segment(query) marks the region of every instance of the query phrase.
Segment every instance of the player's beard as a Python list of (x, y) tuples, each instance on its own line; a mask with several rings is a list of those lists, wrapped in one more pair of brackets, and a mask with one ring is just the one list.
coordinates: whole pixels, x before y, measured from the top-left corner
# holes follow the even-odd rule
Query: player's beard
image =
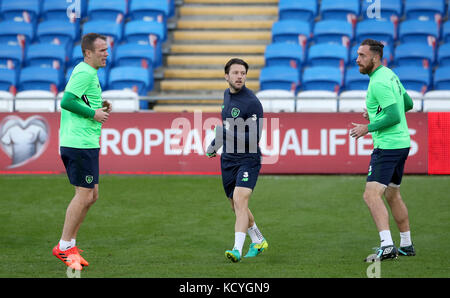
[(372, 61), (372, 59), (366, 67), (361, 67), (361, 65), (359, 70), (361, 74), (370, 74), (372, 71), (374, 67), (374, 63)]
[(230, 88), (234, 90), (235, 92), (239, 92), (241, 90), (244, 85), (243, 81), (240, 86), (239, 88), (235, 83), (233, 83), (230, 81), (228, 81)]

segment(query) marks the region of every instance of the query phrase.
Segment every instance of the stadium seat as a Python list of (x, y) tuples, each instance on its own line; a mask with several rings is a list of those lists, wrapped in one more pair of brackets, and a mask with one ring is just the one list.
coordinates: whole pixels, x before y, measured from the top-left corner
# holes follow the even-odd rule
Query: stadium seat
[(13, 93), (15, 92), (15, 89), (17, 85), (17, 73), (16, 71), (12, 69), (0, 68), (0, 90), (3, 91), (7, 91)]
[(260, 101), (263, 107), (264, 112), (295, 112), (295, 93), (291, 92), (292, 91), (274, 89), (265, 90), (259, 91), (255, 94)]
[(137, 93), (130, 90), (108, 90), (102, 92), (102, 100), (108, 100), (112, 104), (114, 112), (135, 112), (139, 111), (139, 97)]
[(345, 80), (344, 89), (348, 91), (355, 90), (367, 90), (369, 82), (369, 76), (360, 73), (359, 68), (358, 66), (352, 66), (354, 67), (349, 67), (346, 69), (345, 76)]
[(14, 104), (14, 95), (11, 93), (7, 91), (1, 91), (0, 89), (0, 112), (5, 112), (10, 113), (8, 112), (13, 112)]
[[(390, 46), (385, 46), (383, 49), (383, 54), (382, 63), (383, 65), (388, 67), (392, 65), (394, 61), (394, 57)], [(351, 48), (350, 53), (350, 58), (349, 65), (352, 66), (356, 66), (356, 60), (358, 57), (357, 51), (360, 45), (361, 44), (356, 44)]]
[(110, 47), (114, 47), (115, 44), (119, 44), (122, 39), (123, 23), (118, 23), (114, 21), (106, 20), (95, 20), (84, 23), (82, 31), (82, 35), (89, 33), (98, 33), (106, 36), (109, 38), (108, 43)]
[(56, 94), (52, 92), (43, 90), (25, 90), (17, 93), (15, 99), (15, 112), (55, 112), (56, 98)]
[(162, 42), (165, 38), (164, 28), (162, 24), (158, 22), (147, 21), (139, 20), (129, 21), (125, 26), (124, 35), (124, 39), (126, 43), (130, 43), (149, 44), (155, 49), (155, 53), (154, 66), (158, 67), (162, 65)]
[(114, 21), (117, 23), (122, 23), (127, 15), (127, 6), (128, 0), (88, 0), (87, 14), (89, 19), (92, 20), (105, 20)]
[(422, 67), (408, 66), (400, 66), (392, 69), (396, 74), (399, 78), (405, 89), (410, 90), (418, 91), (423, 93), (427, 91), (430, 86), (431, 78), (431, 71)]
[(128, 66), (121, 66), (112, 68), (109, 75), (108, 86), (109, 90), (118, 90), (129, 89), (141, 95), (146, 95), (149, 90), (150, 92), (153, 88), (153, 77), (150, 77), (151, 74), (144, 68)]
[(340, 44), (314, 44), (309, 48), (307, 57), (306, 64), (310, 66), (324, 66), (339, 67), (343, 70), (345, 66), (348, 62), (348, 58), (349, 54), (348, 48)]
[[(450, 43), (450, 21), (448, 21), (444, 23), (442, 30), (442, 40), (446, 43)], [(449, 6), (450, 8), (450, 5)]]
[(25, 47), (34, 40), (34, 28), (31, 23), (23, 22), (18, 22), (7, 20), (0, 22), (0, 44), (15, 44), (19, 45), (23, 48), (27, 48)]
[(35, 90), (40, 90), (49, 91), (55, 94), (61, 89), (62, 77), (62, 71), (52, 68), (34, 66), (22, 68), (20, 73), (18, 85), (18, 91)]
[(446, 66), (442, 67), (438, 67), (435, 71), (434, 76), (434, 89), (437, 90), (450, 90), (450, 66)]
[(318, 0), (305, 0), (301, 1), (293, 0), (280, 0), (278, 6), (279, 16), (279, 20), (286, 20), (290, 19), (295, 20), (300, 20), (308, 22), (313, 23), (316, 16), (318, 12)]
[(433, 66), (435, 60), (434, 51), (432, 47), (427, 44), (423, 43), (415, 43), (412, 42), (408, 43), (403, 43), (397, 46), (395, 53), (395, 64), (398, 66), (417, 66), (427, 68), (429, 68)]
[(36, 38), (38, 42), (43, 43), (49, 43), (60, 44), (66, 47), (68, 51), (72, 49), (73, 45), (79, 38), (79, 25), (71, 22), (67, 19), (57, 19), (45, 21), (40, 22), (37, 27)]
[(167, 21), (169, 16), (170, 10), (170, 2), (166, 0), (154, 0), (150, 1), (146, 0), (133, 0), (130, 5), (129, 14), (132, 20), (136, 20), (153, 21), (159, 22), (163, 24), (164, 30), (163, 43), (167, 38)]
[[(67, 1), (55, 0), (43, 0), (42, 7), (41, 15), (44, 20), (66, 20), (69, 18), (71, 22), (78, 22), (86, 16), (87, 8), (87, 0), (78, 0), (71, 3)], [(69, 17), (67, 14), (69, 9)]]
[(351, 23), (355, 24), (358, 16), (360, 15), (360, 0), (322, 0), (321, 3), (319, 13), (323, 20), (330, 19), (337, 19), (346, 20)]
[[(377, 3), (374, 1), (362, 1), (362, 15), (363, 19), (367, 19), (378, 18), (393, 22), (395, 25), (402, 16), (403, 12), (403, 4), (402, 0), (390, 0), (388, 1), (383, 1), (378, 7), (374, 6)], [(379, 13), (379, 15), (376, 14)]]
[(445, 14), (445, 0), (406, 0), (404, 8), (405, 14), (406, 19), (410, 19), (427, 20), (439, 22)]
[(299, 87), (300, 79), (300, 74), (298, 70), (288, 66), (266, 66), (261, 69), (259, 81), (260, 81), (260, 90), (267, 90), (274, 89), (285, 90), (293, 92), (296, 92)]
[(10, 1), (2, 0), (0, 6), (0, 18), (6, 20), (10, 20), (21, 21), (36, 24), (40, 14), (41, 2), (40, 0), (18, 0)]
[(396, 33), (394, 25), (392, 22), (385, 20), (368, 19), (358, 22), (356, 28), (355, 39), (358, 45), (364, 40), (368, 38), (374, 39), (382, 42), (386, 45), (393, 46), (396, 39)]
[(29, 45), (26, 55), (24, 62), (25, 62), (25, 66), (35, 66), (46, 67), (64, 70), (65, 68), (67, 58), (65, 47), (61, 45), (41, 43)]
[(352, 25), (346, 21), (342, 20), (324, 20), (316, 22), (314, 27), (313, 34), (313, 40), (317, 43), (337, 43), (349, 47), (354, 38)]
[(4, 68), (13, 69), (19, 71), (22, 65), (23, 58), (23, 54), (22, 49), (19, 45), (15, 45), (4, 44), (0, 45), (0, 68)]
[(273, 23), (272, 28), (272, 43), (283, 42), (287, 42), (300, 44), (305, 50), (308, 41), (311, 35), (311, 26), (309, 22), (297, 20), (280, 20)]
[(401, 43), (412, 42), (419, 42), (426, 43), (434, 48), (436, 45), (439, 38), (439, 34), (437, 22), (431, 21), (407, 20), (400, 23), (399, 30), (399, 38)]
[(342, 79), (343, 75), (340, 69), (336, 67), (319, 66), (317, 67), (309, 67), (304, 70), (302, 78), (302, 90), (322, 90), (335, 92), (338, 93), (343, 81)]
[(302, 91), (297, 94), (297, 99), (296, 112), (338, 112), (338, 97), (336, 92), (329, 91), (323, 90), (311, 90), (309, 91)]
[(450, 90), (433, 90), (425, 93), (423, 97), (423, 112), (450, 112)]
[(366, 107), (366, 102), (365, 104), (367, 92), (365, 88), (364, 90), (349, 90), (341, 92), (339, 96), (338, 107), (339, 112), (363, 112)]
[(153, 67), (154, 51), (153, 47), (147, 44), (139, 44), (129, 43), (120, 45), (115, 49), (114, 60), (114, 66), (136, 66), (141, 67), (153, 72)]
[(274, 43), (267, 45), (264, 55), (265, 61), (265, 66), (289, 66), (298, 69), (300, 73), (304, 58), (304, 53), (303, 49), (299, 44), (287, 43)]
[(442, 44), (438, 49), (437, 58), (437, 63), (440, 67), (443, 66), (450, 66), (450, 43), (444, 43), (446, 44)]

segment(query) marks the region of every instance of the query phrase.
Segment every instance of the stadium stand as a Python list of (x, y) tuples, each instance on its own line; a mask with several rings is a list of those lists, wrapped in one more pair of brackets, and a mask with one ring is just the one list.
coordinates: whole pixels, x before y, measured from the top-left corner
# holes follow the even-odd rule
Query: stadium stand
[(7, 91), (4, 91), (0, 90), (0, 112), (13, 112), (14, 110), (14, 95), (11, 93)]
[(55, 100), (56, 94), (50, 91), (31, 89), (33, 90), (28, 90), (22, 91), (17, 93), (15, 99), (15, 110), (18, 112), (55, 112)]
[(309, 91), (302, 91), (297, 94), (297, 99), (296, 112), (338, 112), (338, 97), (337, 93), (333, 91), (321, 90), (311, 90)]
[(296, 102), (295, 93), (291, 91), (274, 89), (268, 90), (260, 90), (255, 94), (261, 102), (264, 112), (295, 112), (296, 108)]
[[(173, 0), (78, 0), (73, 3), (59, 0), (21, 0), (17, 1), (0, 1), (0, 90), (9, 94), (6, 98), (34, 88), (55, 95), (61, 93), (75, 65), (83, 59), (80, 44), (82, 33), (95, 32), (107, 35), (110, 47), (107, 67), (98, 71), (103, 91), (125, 88), (123, 99), (131, 98), (129, 89), (137, 91), (140, 97), (138, 109), (154, 108), (150, 102), (162, 102), (164, 96), (180, 97), (185, 96), (203, 98), (195, 102), (211, 111), (212, 107), (205, 105), (207, 95), (213, 92), (210, 102), (214, 107), (219, 106), (222, 90), (227, 87), (223, 79), (223, 65), (230, 57), (239, 56), (248, 61), (251, 67), (247, 79), (247, 86), (263, 95), (265, 100), (273, 96), (273, 104), (265, 103), (267, 109), (275, 111), (295, 111), (328, 110), (320, 108), (326, 101), (320, 101), (317, 107), (312, 104), (318, 93), (330, 99), (328, 91), (336, 94), (337, 105), (332, 100), (330, 111), (357, 110), (355, 97), (361, 96), (367, 87), (368, 77), (359, 73), (356, 61), (359, 43), (367, 37), (385, 42), (383, 65), (390, 67), (398, 74), (406, 89), (414, 95), (421, 110), (432, 110), (432, 102), (426, 103), (427, 93), (441, 91), (439, 100), (446, 101), (445, 90), (449, 90), (450, 38), (449, 6), (446, 0), (401, 0), (383, 1), (382, 5), (363, 0), (272, 0), (239, 2), (239, 10), (232, 4), (193, 0), (177, 3)], [(296, 104), (301, 93), (303, 101), (307, 95), (308, 108)], [(122, 110), (134, 110), (136, 99), (130, 99), (130, 104)], [(294, 93), (294, 101), (283, 101), (279, 96), (291, 97)], [(3, 103), (3, 111), (12, 107)], [(111, 94), (121, 95), (119, 90)]]

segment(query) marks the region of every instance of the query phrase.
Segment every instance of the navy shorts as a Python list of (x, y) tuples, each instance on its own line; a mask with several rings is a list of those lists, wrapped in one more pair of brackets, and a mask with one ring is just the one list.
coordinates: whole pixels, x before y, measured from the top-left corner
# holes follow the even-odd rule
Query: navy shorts
[(367, 178), (367, 182), (375, 181), (387, 186), (400, 186), (403, 175), (404, 170), (404, 166), (409, 153), (409, 148), (397, 149), (383, 149), (375, 148), (372, 153), (370, 162), (369, 171)]
[(66, 169), (69, 180), (72, 185), (81, 187), (90, 188), (94, 188), (96, 183), (98, 185), (99, 175), (99, 148), (89, 149), (82, 149), (66, 147), (60, 147), (60, 151), (62, 160)]
[(253, 190), (255, 187), (261, 167), (261, 162), (252, 158), (235, 161), (227, 161), (222, 158), (221, 160), (221, 164), (222, 180), (225, 193), (228, 198), (233, 198), (233, 193), (236, 186), (249, 188)]

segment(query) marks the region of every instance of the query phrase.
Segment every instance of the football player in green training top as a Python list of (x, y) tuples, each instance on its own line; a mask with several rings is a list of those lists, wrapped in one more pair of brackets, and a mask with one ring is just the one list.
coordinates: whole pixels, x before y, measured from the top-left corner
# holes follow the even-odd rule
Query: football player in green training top
[(74, 69), (68, 82), (61, 103), (61, 116), (59, 136), (60, 140), (60, 153), (70, 182), (75, 188), (75, 194), (67, 209), (61, 238), (59, 242), (53, 249), (53, 254), (68, 266), (76, 270), (82, 270), (83, 266), (88, 266), (88, 262), (82, 258), (76, 245), (76, 236), (82, 222), (89, 208), (98, 199), (99, 159), (99, 141), (102, 123), (107, 120), (112, 108), (110, 103), (102, 100), (101, 94), (102, 90), (98, 79), (97, 72), (100, 67), (105, 67), (108, 55), (106, 37), (95, 33), (90, 33), (83, 36), (81, 45), (84, 58)]
[[(376, 253), (365, 261), (381, 260), (396, 258), (399, 254), (405, 256), (415, 256), (415, 251), (411, 240), (408, 211), (400, 194), (400, 187), (405, 163), (409, 153), (410, 145), (410, 139), (405, 112), (413, 108), (413, 103), (396, 74), (391, 70), (380, 63), (383, 56), (383, 44), (377, 40), (365, 39), (357, 50), (358, 56), (356, 61), (362, 74), (368, 74), (370, 79), (366, 97), (366, 110), (363, 115), (371, 124), (362, 124), (352, 123), (354, 127), (349, 131), (352, 137), (358, 138), (371, 132), (374, 146), (371, 158), (365, 191), (363, 196), (379, 232), (381, 244)], [(382, 198), (384, 194), (400, 233), (400, 249), (396, 248), (392, 239), (389, 226), (389, 214)]]

